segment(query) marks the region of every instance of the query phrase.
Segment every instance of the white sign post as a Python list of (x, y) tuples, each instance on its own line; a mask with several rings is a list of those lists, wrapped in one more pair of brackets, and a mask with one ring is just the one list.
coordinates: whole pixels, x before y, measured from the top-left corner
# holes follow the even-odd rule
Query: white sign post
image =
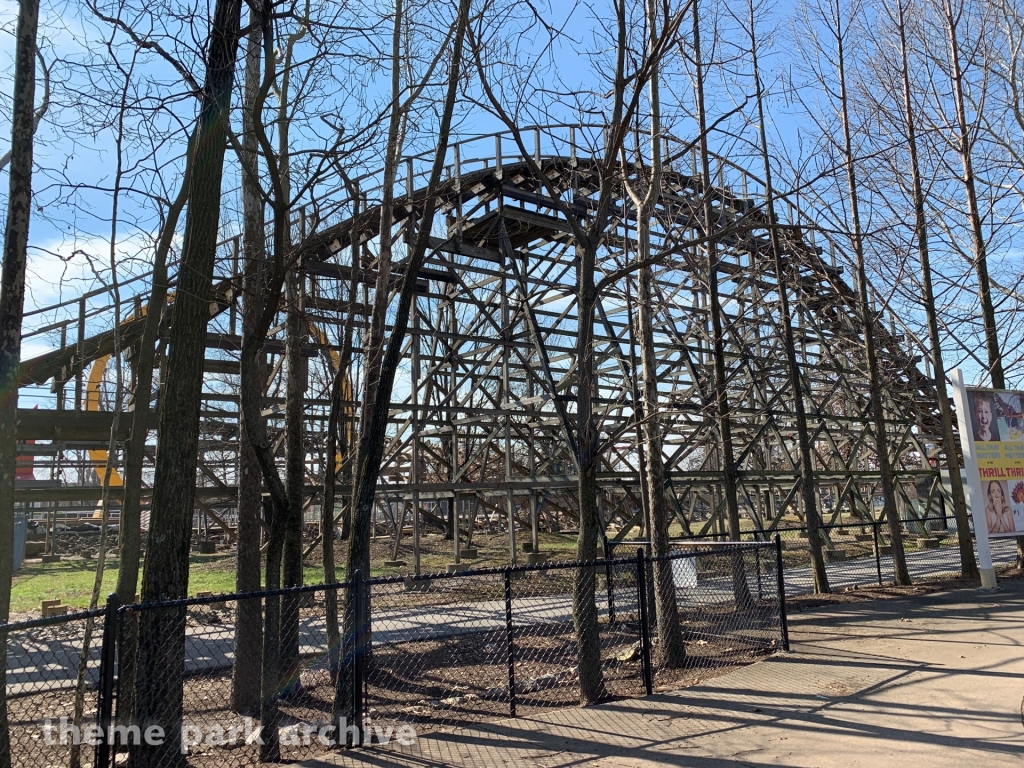
[[(974, 522), (974, 528), (977, 546), (982, 587), (992, 589), (997, 585), (991, 554), (989, 535), (990, 526), (986, 512), (986, 495), (984, 491), (978, 460), (978, 452), (975, 442), (975, 429), (967, 390), (961, 369), (953, 369), (950, 373), (956, 407), (960, 442), (964, 458), (966, 479), (969, 491), (969, 504)], [(953, 446), (948, 446), (946, 450), (950, 452), (954, 450)]]

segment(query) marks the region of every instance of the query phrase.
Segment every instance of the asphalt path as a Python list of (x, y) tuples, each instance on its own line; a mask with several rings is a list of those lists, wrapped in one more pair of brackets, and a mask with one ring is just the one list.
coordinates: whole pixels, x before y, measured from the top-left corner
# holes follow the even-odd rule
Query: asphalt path
[[(906, 550), (906, 559), (911, 578), (915, 580), (928, 579), (959, 572), (959, 551), (954, 542), (951, 546), (945, 546), (934, 549)], [(877, 569), (874, 556), (826, 564), (830, 587), (836, 589), (878, 583)], [(813, 592), (813, 581), (810, 567), (785, 568), (786, 596), (794, 596)], [(990, 539), (993, 566), (1010, 565), (1015, 561), (1016, 551), (1015, 539), (1011, 538)], [(882, 580), (890, 583), (893, 578), (893, 557), (881, 556), (880, 561)]]

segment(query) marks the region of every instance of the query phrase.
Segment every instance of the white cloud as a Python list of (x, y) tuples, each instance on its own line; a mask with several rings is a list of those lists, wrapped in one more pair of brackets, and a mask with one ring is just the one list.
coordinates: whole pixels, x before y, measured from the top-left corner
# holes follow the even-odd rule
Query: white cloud
[[(25, 320), (23, 326), (22, 360), (29, 359), (58, 348), (60, 344), (60, 330), (33, 333), (67, 320), (66, 344), (74, 344), (77, 338), (78, 299), (86, 293), (111, 285), (109, 240), (101, 237), (86, 237), (77, 239), (46, 242), (30, 247), (26, 278)], [(118, 242), (116, 249), (116, 264), (118, 280), (121, 284), (122, 318), (131, 311), (133, 295), (148, 289), (149, 281), (144, 279), (124, 285), (131, 278), (148, 272), (151, 267), (152, 243), (146, 235), (137, 234)], [(113, 323), (112, 293), (106, 291), (87, 299), (86, 337), (91, 336), (111, 327)]]
[[(30, 249), (26, 277), (26, 311), (37, 309), (75, 300), (84, 293), (113, 284), (113, 278), (110, 268), (110, 247), (108, 238), (92, 237), (46, 242)], [(122, 283), (131, 278), (149, 271), (152, 257), (152, 241), (148, 236), (134, 235), (117, 242), (115, 252), (115, 263), (118, 281)], [(135, 293), (134, 284), (123, 291), (122, 299)]]

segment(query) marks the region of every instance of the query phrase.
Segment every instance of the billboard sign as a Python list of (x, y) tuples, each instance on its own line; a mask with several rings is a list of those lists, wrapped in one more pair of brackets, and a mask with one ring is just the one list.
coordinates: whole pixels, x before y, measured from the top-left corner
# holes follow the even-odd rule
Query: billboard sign
[(1024, 535), (1024, 415), (1021, 410), (1024, 393), (1015, 391), (968, 388), (966, 392), (966, 413), (969, 423), (969, 439), (977, 466), (976, 477), (968, 477), (977, 483), (972, 495), (984, 504), (986, 528), (990, 537)]
[(966, 387), (960, 370), (954, 370), (952, 375), (966, 478), (970, 494), (971, 509), (982, 567), (991, 566), (988, 538), (1024, 536), (1024, 391)]

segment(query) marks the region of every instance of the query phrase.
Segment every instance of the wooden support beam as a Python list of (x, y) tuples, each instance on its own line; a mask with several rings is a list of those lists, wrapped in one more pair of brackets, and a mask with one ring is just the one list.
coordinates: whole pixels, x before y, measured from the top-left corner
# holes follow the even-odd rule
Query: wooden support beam
[(237, 538), (236, 532), (207, 504), (199, 498), (194, 498), (195, 505), (210, 517), (224, 531), (228, 538), (229, 542), (234, 542)]

